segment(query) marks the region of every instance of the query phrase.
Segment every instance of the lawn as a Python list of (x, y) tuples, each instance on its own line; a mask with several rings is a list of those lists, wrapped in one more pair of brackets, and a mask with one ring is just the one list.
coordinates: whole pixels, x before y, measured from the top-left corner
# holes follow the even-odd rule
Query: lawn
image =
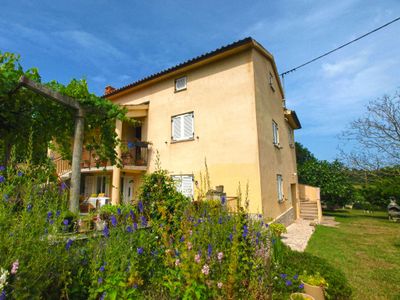
[(355, 210), (350, 211), (345, 210), (341, 211), (326, 213), (326, 215), (334, 216), (340, 224), (337, 228), (318, 226), (306, 249), (307, 252), (328, 260), (336, 267), (342, 270), (348, 279), (353, 289), (354, 299), (400, 299), (400, 223), (396, 223), (389, 221), (385, 212), (375, 212), (371, 214), (364, 214), (363, 211)]

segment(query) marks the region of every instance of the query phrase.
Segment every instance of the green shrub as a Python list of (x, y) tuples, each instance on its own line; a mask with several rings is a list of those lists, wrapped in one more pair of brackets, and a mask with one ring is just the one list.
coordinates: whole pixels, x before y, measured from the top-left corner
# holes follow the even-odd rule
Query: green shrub
[[(287, 277), (294, 276), (299, 280), (299, 274), (305, 273), (315, 276), (318, 274), (325, 279), (328, 286), (326, 289), (326, 293), (327, 299), (351, 299), (352, 291), (344, 274), (339, 270), (330, 265), (326, 260), (304, 252), (291, 251), (288, 247), (284, 246), (283, 257), (283, 264), (274, 269), (277, 278), (286, 273)], [(277, 284), (274, 289), (280, 296), (285, 294), (286, 290), (282, 288), (282, 285)]]
[(286, 228), (283, 224), (277, 223), (273, 223), (269, 225), (269, 227), (272, 232), (275, 236), (280, 237), (283, 233), (287, 233), (287, 229)]

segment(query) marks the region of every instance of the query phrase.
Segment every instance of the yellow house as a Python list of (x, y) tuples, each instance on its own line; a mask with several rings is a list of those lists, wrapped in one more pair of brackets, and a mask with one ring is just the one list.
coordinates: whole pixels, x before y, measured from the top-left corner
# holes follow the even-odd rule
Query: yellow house
[(104, 97), (128, 109), (128, 114), (140, 122), (140, 126), (135, 127), (117, 122), (116, 130), (123, 144), (117, 151), (123, 161), (123, 167), (105, 166), (98, 169), (94, 167), (89, 152), (83, 156), (81, 193), (87, 197), (93, 194), (103, 193), (111, 198), (113, 204), (134, 200), (140, 186), (142, 174), (156, 170), (155, 157), (158, 152), (162, 168), (167, 170), (178, 181), (178, 189), (188, 196), (194, 196), (200, 180), (200, 172), (204, 173), (206, 159), (212, 186), (223, 186), (226, 196), (236, 196), (239, 182), (243, 191), (248, 184), (249, 192), (249, 211), (289, 223), (299, 215), (298, 207), (297, 176), (294, 142), (294, 130), (302, 128), (295, 112), (286, 108), (284, 93), (273, 57), (264, 47), (250, 37), (195, 58), (117, 89), (107, 86)]

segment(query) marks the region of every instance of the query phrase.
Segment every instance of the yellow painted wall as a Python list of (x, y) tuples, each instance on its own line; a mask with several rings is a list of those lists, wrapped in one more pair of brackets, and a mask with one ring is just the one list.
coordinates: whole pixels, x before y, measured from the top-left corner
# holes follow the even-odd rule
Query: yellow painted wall
[[(263, 209), (263, 215), (270, 217), (276, 217), (288, 210), (295, 201), (291, 194), (290, 184), (297, 184), (295, 149), (290, 147), (290, 143), (295, 143), (289, 140), (288, 124), (284, 117), (282, 102), (283, 97), (278, 86), (276, 75), (273, 70), (271, 62), (256, 50), (252, 50), (252, 57), (254, 68), (254, 75), (256, 106), (254, 108), (257, 113), (258, 146), (259, 152), (258, 152), (260, 164), (260, 180)], [(278, 203), (277, 174), (283, 175), (283, 188), (285, 201)], [(281, 149), (277, 148), (273, 143), (273, 131), (272, 124), (273, 120), (278, 124)], [(274, 76), (273, 83), (275, 90), (272, 89), (269, 83), (270, 72)]]
[[(251, 50), (246, 51), (182, 74), (187, 76), (187, 91), (174, 92), (174, 79), (181, 76), (171, 77), (148, 87), (128, 93), (113, 100), (120, 104), (139, 104), (149, 100), (149, 106), (147, 122), (143, 128), (147, 131), (147, 141), (152, 141), (149, 172), (154, 171), (155, 167), (154, 163), (155, 153), (159, 151), (162, 167), (172, 174), (195, 174), (195, 180), (199, 180), (199, 173), (205, 171), (204, 164), (206, 158), (212, 186), (223, 185), (228, 196), (236, 196), (237, 189), (240, 181), (243, 192), (248, 181), (249, 186), (250, 206), (250, 212), (261, 212), (261, 192), (259, 174), (257, 129), (256, 122), (254, 80), (251, 58)], [(171, 143), (171, 117), (179, 114), (194, 111), (195, 140), (176, 143)]]

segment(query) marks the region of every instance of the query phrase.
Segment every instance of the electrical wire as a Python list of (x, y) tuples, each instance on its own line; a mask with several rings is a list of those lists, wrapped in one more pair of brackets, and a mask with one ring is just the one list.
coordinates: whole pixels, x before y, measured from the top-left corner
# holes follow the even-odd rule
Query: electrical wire
[(283, 79), (285, 75), (295, 71), (311, 63), (328, 55), (345, 47), (369, 35), (379, 30), (384, 28), (393, 23), (400, 20), (400, 17), (397, 18), (377, 28), (350, 41), (336, 48), (321, 55), (302, 64), (294, 68), (284, 72), (280, 74), (280, 75)]

